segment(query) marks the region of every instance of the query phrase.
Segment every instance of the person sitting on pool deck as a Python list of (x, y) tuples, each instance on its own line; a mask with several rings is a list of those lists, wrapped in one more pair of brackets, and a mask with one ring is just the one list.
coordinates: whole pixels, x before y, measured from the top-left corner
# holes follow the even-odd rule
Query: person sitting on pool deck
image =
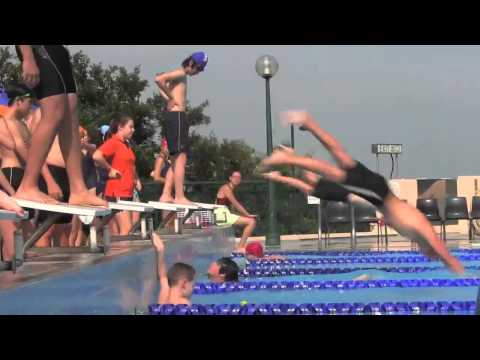
[(228, 257), (223, 257), (211, 263), (209, 267), (207, 275), (209, 280), (215, 283), (232, 282), (238, 282), (240, 269), (237, 263)]
[(449, 269), (458, 274), (464, 274), (464, 269), (461, 263), (453, 256), (449, 252), (444, 242), (439, 239), (432, 226), (422, 213), (415, 208), (397, 198), (389, 188), (387, 182), (383, 176), (373, 172), (351, 157), (334, 137), (319, 126), (306, 111), (290, 111), (282, 114), (284, 124), (297, 124), (303, 129), (311, 132), (331, 154), (339, 166), (336, 166), (324, 160), (298, 156), (294, 153), (293, 149), (276, 150), (271, 156), (263, 160), (261, 164), (262, 169), (280, 165), (296, 166), (320, 174), (324, 178), (308, 176), (307, 182), (294, 178), (284, 177), (277, 173), (271, 173), (263, 175), (268, 179), (290, 185), (325, 200), (334, 201), (348, 201), (352, 193), (374, 204), (385, 217), (385, 221), (401, 235), (417, 242), (424, 253), (431, 258), (439, 258)]
[[(217, 220), (227, 225), (234, 225), (245, 226), (239, 243), (237, 247), (236, 251), (243, 252), (248, 239), (252, 234), (256, 226), (256, 219), (257, 215), (253, 215), (248, 212), (236, 198), (233, 191), (241, 184), (241, 173), (238, 171), (233, 171), (230, 176), (228, 183), (224, 185), (217, 191), (216, 204), (221, 205), (225, 205), (226, 207), (214, 209), (214, 214)], [(232, 214), (229, 208), (230, 206), (234, 207), (241, 215)]]
[(190, 265), (178, 262), (172, 265), (167, 272), (164, 259), (164, 244), (162, 239), (157, 233), (153, 233), (152, 236), (153, 243), (156, 250), (157, 258), (157, 272), (160, 283), (160, 290), (158, 300), (158, 304), (167, 304), (178, 305), (180, 304), (191, 305), (191, 298), (195, 282), (195, 269)]

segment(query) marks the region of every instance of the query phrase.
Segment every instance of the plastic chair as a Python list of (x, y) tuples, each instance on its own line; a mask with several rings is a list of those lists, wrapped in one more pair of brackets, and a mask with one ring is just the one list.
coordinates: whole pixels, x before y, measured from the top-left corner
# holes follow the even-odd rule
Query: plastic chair
[(376, 207), (368, 203), (357, 203), (354, 205), (355, 209), (355, 223), (366, 223), (370, 224), (373, 223), (377, 224), (377, 246), (378, 252), (380, 249), (380, 220), (377, 216)]
[[(467, 202), (465, 197), (447, 197), (446, 202), (445, 209), (445, 213), (443, 227), (443, 238), (446, 242), (446, 221), (451, 220), (468, 220), (471, 226), (471, 221), (468, 210)], [(469, 231), (469, 238), (471, 241), (471, 231)]]
[[(430, 198), (432, 199), (417, 199), (416, 206), (417, 209), (424, 214), (425, 217), (432, 223), (436, 222), (440, 222), (441, 229), (443, 229), (443, 221), (439, 213), (438, 204), (436, 199)], [(443, 239), (443, 231), (441, 231), (440, 235)]]
[(473, 227), (473, 221), (476, 220), (480, 219), (480, 198), (479, 196), (475, 196), (473, 197), (472, 198), (472, 205), (470, 215), (470, 226), (469, 230), (470, 240), (474, 240), (475, 233)]
[[(352, 209), (350, 203), (345, 202), (328, 201), (326, 207), (326, 243), (327, 247), (329, 243), (328, 241), (330, 234), (330, 224), (337, 224), (352, 223)], [(352, 226), (350, 230), (351, 238), (351, 248), (353, 249), (353, 230)]]

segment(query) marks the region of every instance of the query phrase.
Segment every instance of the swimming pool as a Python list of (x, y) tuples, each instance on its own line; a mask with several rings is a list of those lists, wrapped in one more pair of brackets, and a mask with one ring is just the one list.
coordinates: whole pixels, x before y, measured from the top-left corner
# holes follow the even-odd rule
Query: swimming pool
[[(461, 278), (448, 271), (439, 261), (431, 261), (415, 251), (363, 252), (287, 252), (285, 261), (262, 261), (247, 263), (242, 271), (240, 282), (235, 284), (214, 284), (206, 282), (204, 278), (198, 279), (192, 299), (193, 307), (151, 305), (149, 309), (151, 314), (170, 315), (178, 314), (195, 315), (244, 315), (263, 314), (267, 315), (282, 314), (308, 315), (335, 314), (475, 314), (477, 293), (480, 285), (480, 252), (476, 250), (452, 250), (454, 254), (459, 257), (466, 268), (466, 272)], [(357, 276), (366, 276), (369, 280), (361, 281), (353, 281)]]
[[(0, 290), (0, 315), (125, 315), (146, 313), (149, 305), (157, 300), (159, 288), (156, 273), (156, 256), (150, 244), (122, 255), (102, 258), (96, 263), (52, 275), (34, 278), (16, 287)], [(230, 254), (234, 246), (234, 238), (229, 229), (212, 229), (212, 230), (167, 241), (165, 258), (168, 265), (178, 261), (194, 263), (199, 273), (205, 273), (209, 263), (219, 257)], [(20, 269), (19, 274), (27, 269), (27, 265)]]

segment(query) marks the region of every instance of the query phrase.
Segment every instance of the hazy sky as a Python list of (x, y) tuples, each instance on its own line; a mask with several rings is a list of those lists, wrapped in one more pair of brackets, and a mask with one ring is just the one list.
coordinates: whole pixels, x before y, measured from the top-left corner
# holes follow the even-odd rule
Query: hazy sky
[[(204, 135), (212, 131), (218, 136), (233, 139), (243, 139), (259, 151), (266, 152), (264, 80), (258, 77), (254, 69), (255, 60), (261, 55), (270, 54), (276, 57), (281, 68), (271, 82), (274, 131), (274, 145), (288, 139), (290, 132), (280, 126), (277, 115), (279, 111), (292, 108), (305, 108), (312, 112), (325, 128), (338, 137), (354, 157), (375, 169), (377, 161), (371, 151), (371, 143), (404, 143), (404, 153), (400, 158), (400, 177), (451, 177), (480, 174), (479, 118), (480, 110), (480, 46), (260, 46), (179, 46), (105, 46), (77, 45), (68, 47), (73, 51), (82, 50), (96, 62), (121, 65), (131, 69), (136, 65), (141, 65), (142, 76), (150, 80), (149, 92), (155, 91), (153, 77), (158, 72), (174, 69), (192, 51), (203, 50), (209, 54), (209, 63), (205, 72), (189, 81), (189, 98), (194, 105), (208, 99), (210, 103), (207, 113), (212, 119), (211, 125), (200, 130)], [(309, 134), (296, 132), (297, 149), (301, 152), (311, 152), (319, 156), (327, 156), (320, 146)], [(383, 174), (390, 171), (390, 158), (385, 157), (381, 161)]]

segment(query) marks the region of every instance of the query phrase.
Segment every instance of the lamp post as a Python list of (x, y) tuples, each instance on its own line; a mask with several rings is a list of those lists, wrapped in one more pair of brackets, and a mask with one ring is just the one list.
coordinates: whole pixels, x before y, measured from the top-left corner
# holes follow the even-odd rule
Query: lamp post
[[(270, 79), (277, 73), (279, 66), (275, 58), (269, 55), (264, 55), (257, 60), (255, 66), (256, 71), (259, 76), (265, 79), (266, 89), (266, 122), (267, 144), (267, 154), (271, 155), (273, 151), (272, 126), (271, 113), (270, 90)], [(266, 239), (266, 247), (280, 247), (280, 237), (278, 231), (277, 220), (276, 215), (277, 211), (275, 193), (275, 186), (274, 182), (270, 181), (268, 183), (268, 208), (269, 218)]]

